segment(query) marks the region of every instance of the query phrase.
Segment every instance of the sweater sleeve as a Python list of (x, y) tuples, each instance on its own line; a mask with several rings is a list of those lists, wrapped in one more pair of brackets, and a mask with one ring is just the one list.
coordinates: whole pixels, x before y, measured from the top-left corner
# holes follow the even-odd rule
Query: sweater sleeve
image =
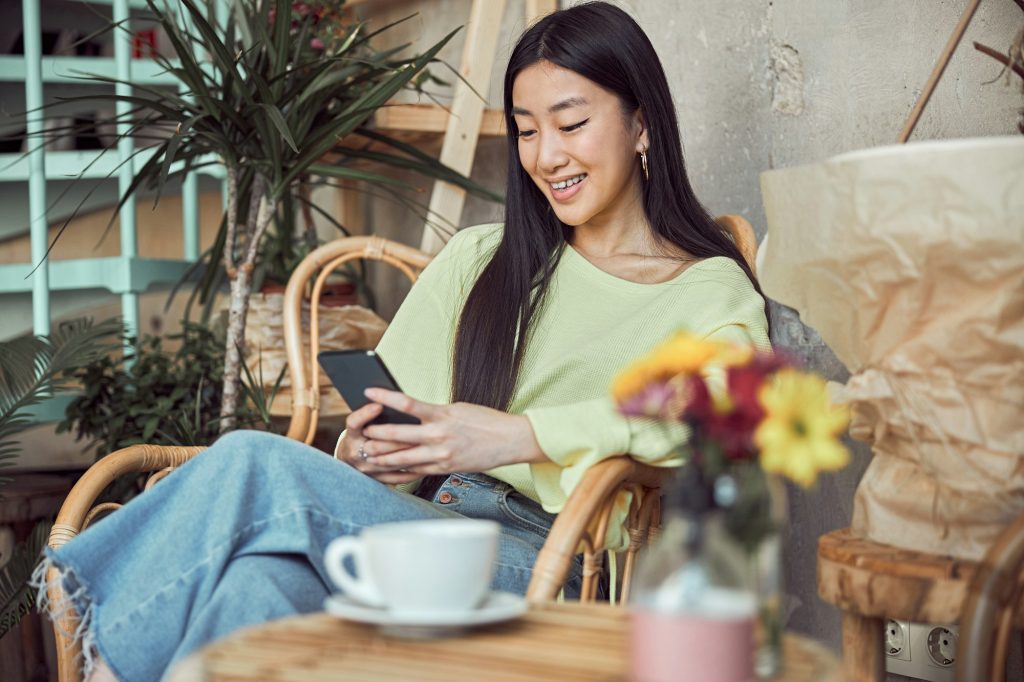
[(481, 226), (462, 230), (456, 234), (425, 268), (404, 300), (378, 345), (377, 350), (404, 393), (418, 400), (436, 403), (447, 403), (450, 399), (450, 382), (454, 332), (463, 303), (482, 264), (486, 262), (489, 246), (500, 233), (500, 226)]
[[(568, 497), (590, 467), (606, 458), (626, 454), (653, 466), (674, 467), (684, 462), (676, 447), (690, 438), (687, 425), (642, 418), (627, 418), (619, 414), (610, 395), (570, 404), (535, 408), (525, 410), (541, 449), (551, 461), (531, 464), (531, 469), (538, 496), (546, 511), (556, 513), (562, 509)], [(763, 310), (763, 299), (755, 295), (761, 306), (747, 306), (746, 315), (732, 315), (721, 324), (705, 325), (705, 338), (751, 345), (766, 350), (770, 348)], [(706, 377), (713, 388), (722, 385), (723, 373), (710, 367)]]
[[(457, 233), (431, 261), (419, 276), (386, 330), (376, 349), (404, 393), (418, 400), (436, 403), (448, 403), (450, 396), (452, 338), (462, 304), (479, 266), (484, 263), (487, 249), (500, 234), (500, 225), (468, 228)], [(400, 491), (413, 492), (420, 483), (414, 482), (396, 486)]]

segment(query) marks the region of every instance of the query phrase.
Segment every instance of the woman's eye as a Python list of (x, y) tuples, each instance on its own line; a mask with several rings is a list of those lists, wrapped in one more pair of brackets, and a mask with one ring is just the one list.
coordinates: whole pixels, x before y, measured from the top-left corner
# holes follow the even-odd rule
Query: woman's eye
[(589, 120), (589, 118), (574, 124), (560, 128), (564, 132), (571, 132), (580, 128), (584, 126)]
[(520, 139), (527, 138), (533, 135), (537, 131), (531, 130), (520, 130), (517, 135)]

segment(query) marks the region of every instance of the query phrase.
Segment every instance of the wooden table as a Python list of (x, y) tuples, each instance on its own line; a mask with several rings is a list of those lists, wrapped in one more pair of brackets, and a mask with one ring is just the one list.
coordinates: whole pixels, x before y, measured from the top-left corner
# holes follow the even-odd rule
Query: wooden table
[[(236, 633), (209, 646), (177, 667), (169, 678), (173, 682), (200, 680), (207, 682), (240, 682), (248, 680), (404, 680), (450, 682), (454, 680), (529, 681), (533, 680), (570, 681), (626, 680), (628, 676), (627, 628), (628, 611), (605, 604), (549, 603), (534, 605), (524, 617), (507, 623), (471, 630), (458, 637), (430, 640), (397, 639), (382, 635), (375, 627), (342, 620), (323, 613), (284, 619)], [(839, 679), (838, 659), (821, 645), (801, 636), (787, 634), (784, 639), (785, 672), (775, 679), (779, 682), (825, 682)]]

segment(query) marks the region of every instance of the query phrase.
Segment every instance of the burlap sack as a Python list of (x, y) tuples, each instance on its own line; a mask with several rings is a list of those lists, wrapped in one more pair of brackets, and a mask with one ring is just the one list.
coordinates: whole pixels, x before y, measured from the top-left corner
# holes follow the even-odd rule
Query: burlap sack
[[(259, 377), (262, 370), (263, 383), (269, 390), (287, 365), (283, 327), (283, 294), (257, 294), (251, 296), (246, 332), (246, 345), (249, 351), (246, 362), (255, 377)], [(388, 324), (371, 310), (355, 305), (331, 307), (321, 305), (319, 310), (320, 350), (340, 350), (376, 347)], [(319, 371), (320, 405), (321, 416), (347, 414), (350, 410), (324, 373)], [(291, 412), (291, 383), (289, 373), (285, 370), (278, 398), (273, 401), (271, 412), (276, 415), (285, 416)], [(305, 357), (308, 357), (310, 314), (308, 301), (302, 304), (302, 321)]]
[(762, 253), (761, 281), (768, 295), (798, 311), (805, 322), (815, 328), (853, 375), (844, 391), (853, 408), (852, 436), (871, 443), (874, 457), (855, 494), (853, 530), (873, 540), (921, 551), (978, 560), (1001, 529), (1024, 509), (1024, 138), (1014, 137), (909, 144), (842, 155), (817, 164), (764, 173), (761, 180), (770, 233)]

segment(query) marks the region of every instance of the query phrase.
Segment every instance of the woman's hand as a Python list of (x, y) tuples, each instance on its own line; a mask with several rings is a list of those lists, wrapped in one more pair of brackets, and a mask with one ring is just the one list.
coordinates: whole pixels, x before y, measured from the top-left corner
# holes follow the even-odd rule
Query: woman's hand
[(370, 458), (375, 454), (390, 454), (409, 448), (409, 444), (383, 441), (370, 441), (364, 433), (366, 426), (382, 412), (381, 404), (371, 402), (348, 415), (346, 419), (346, 432), (336, 449), (336, 457), (365, 473), (384, 483), (397, 484), (410, 482), (421, 478), (421, 474), (402, 472), (383, 471), (371, 465)]
[(422, 424), (379, 424), (362, 428), (361, 434), (370, 439), (365, 448), (368, 458), (366, 471), (382, 480), (403, 470), (418, 476), (459, 472), (478, 472), (513, 463), (547, 461), (535, 437), (528, 419), (522, 415), (512, 415), (490, 408), (468, 403), (437, 405), (417, 401), (401, 393), (375, 388), (366, 390), (365, 395), (372, 401), (371, 405), (382, 404), (419, 418)]

